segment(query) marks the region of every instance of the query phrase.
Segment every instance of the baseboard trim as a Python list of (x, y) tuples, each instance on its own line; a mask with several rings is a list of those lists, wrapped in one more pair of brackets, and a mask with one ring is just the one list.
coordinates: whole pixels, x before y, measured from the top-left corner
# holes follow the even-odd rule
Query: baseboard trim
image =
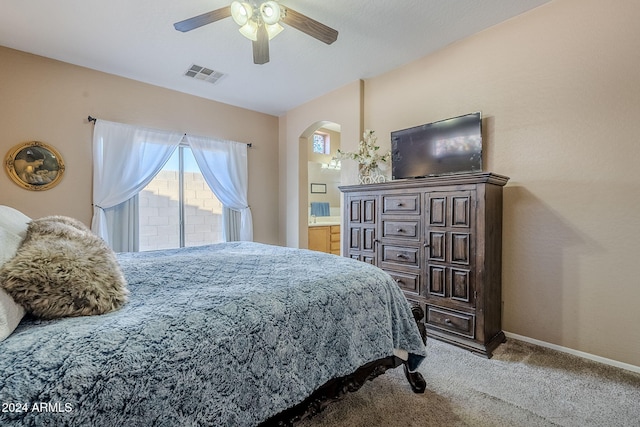
[(506, 337), (526, 342), (548, 348), (573, 355), (612, 366), (637, 373), (640, 373), (640, 366), (633, 365), (602, 357), (588, 353), (557, 345), (528, 337), (505, 331)]

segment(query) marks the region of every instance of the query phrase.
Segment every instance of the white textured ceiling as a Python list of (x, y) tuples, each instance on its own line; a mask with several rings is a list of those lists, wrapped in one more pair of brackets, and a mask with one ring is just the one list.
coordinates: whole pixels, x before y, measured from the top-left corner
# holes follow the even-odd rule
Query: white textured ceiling
[[(270, 42), (270, 62), (263, 65), (253, 65), (251, 42), (241, 35), (232, 19), (228, 18), (185, 33), (175, 31), (172, 23), (228, 5), (230, 0), (3, 0), (0, 6), (0, 45), (55, 59), (268, 114), (278, 115), (351, 82), (376, 76), (424, 56), (445, 46), (545, 3), (550, 0), (281, 0), (282, 3), (339, 31), (338, 40), (330, 46), (289, 27)], [(227, 74), (214, 85), (185, 77), (184, 73), (194, 63)]]

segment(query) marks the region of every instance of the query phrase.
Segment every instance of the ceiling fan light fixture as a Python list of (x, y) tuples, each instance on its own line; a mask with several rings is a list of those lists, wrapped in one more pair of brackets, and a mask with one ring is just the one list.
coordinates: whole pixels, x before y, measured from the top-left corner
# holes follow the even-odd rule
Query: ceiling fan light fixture
[(253, 14), (253, 9), (249, 3), (237, 1), (233, 1), (231, 4), (231, 14), (233, 19), (238, 25), (243, 26), (252, 20)]
[(338, 35), (338, 31), (290, 8), (279, 5), (278, 0), (233, 0), (230, 5), (174, 23), (174, 29), (183, 32), (187, 32), (207, 24), (231, 17), (239, 27), (239, 32), (245, 37), (252, 41), (253, 59), (255, 64), (264, 64), (269, 62), (269, 41), (284, 30), (279, 21), (283, 21), (288, 25), (316, 39), (329, 45), (336, 41)]
[(260, 12), (262, 19), (265, 24), (270, 25), (276, 24), (280, 21), (281, 15), (281, 11), (280, 7), (277, 2), (273, 1), (266, 1), (260, 5)]
[(269, 41), (270, 40), (280, 33), (284, 28), (278, 23), (274, 23), (276, 24), (266, 25), (266, 26), (268, 37)]
[(242, 26), (241, 26), (239, 30), (242, 35), (247, 38), (253, 41), (257, 41), (257, 37), (258, 25), (255, 21), (251, 20), (249, 20)]

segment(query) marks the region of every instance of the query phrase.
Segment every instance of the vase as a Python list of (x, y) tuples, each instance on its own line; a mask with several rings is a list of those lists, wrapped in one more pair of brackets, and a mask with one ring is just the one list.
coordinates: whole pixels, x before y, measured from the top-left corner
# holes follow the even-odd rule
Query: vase
[(358, 176), (359, 184), (366, 184), (381, 183), (387, 181), (385, 176), (378, 167), (374, 167), (370, 168), (360, 163), (358, 170)]

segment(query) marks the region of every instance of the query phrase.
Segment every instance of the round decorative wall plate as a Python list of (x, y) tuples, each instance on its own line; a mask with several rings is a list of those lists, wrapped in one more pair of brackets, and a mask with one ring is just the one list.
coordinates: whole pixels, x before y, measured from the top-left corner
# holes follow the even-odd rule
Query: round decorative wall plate
[(32, 141), (14, 146), (7, 154), (5, 158), (5, 169), (12, 180), (17, 184), (25, 189), (37, 191), (47, 190), (57, 185), (60, 181), (64, 172), (65, 168), (63, 160), (59, 152), (49, 145), (38, 141)]

